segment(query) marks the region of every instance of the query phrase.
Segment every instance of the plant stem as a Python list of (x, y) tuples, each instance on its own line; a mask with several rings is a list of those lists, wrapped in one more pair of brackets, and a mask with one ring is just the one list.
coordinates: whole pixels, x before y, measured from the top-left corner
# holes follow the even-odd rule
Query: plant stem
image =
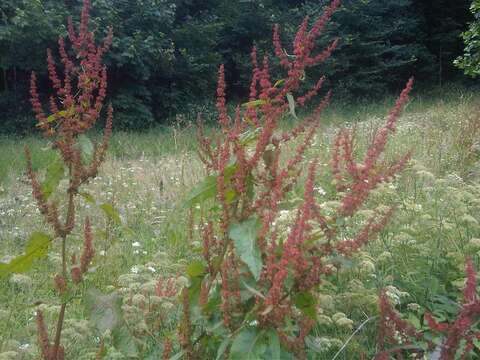
[(57, 324), (57, 327), (55, 336), (53, 352), (52, 356), (52, 360), (57, 360), (58, 351), (60, 344), (61, 335), (64, 319), (66, 307), (66, 302), (63, 302), (61, 306), (61, 307)]
[[(55, 335), (53, 352), (52, 356), (52, 360), (57, 360), (58, 351), (60, 344), (61, 336), (63, 325), (66, 307), (66, 300), (62, 298), (62, 302), (58, 320), (57, 323), (56, 333)], [(66, 251), (66, 234), (62, 238), (62, 274), (65, 280), (67, 277)]]

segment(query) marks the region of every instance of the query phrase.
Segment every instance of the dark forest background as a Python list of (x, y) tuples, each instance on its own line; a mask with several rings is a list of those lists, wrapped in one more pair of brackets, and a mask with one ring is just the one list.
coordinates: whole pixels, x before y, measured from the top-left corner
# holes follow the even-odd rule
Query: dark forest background
[[(315, 18), (321, 12), (327, 0), (92, 0), (92, 18), (99, 37), (105, 35), (108, 24), (113, 24), (114, 40), (112, 49), (107, 60), (109, 68), (109, 94), (116, 111), (116, 127), (139, 129), (170, 121), (176, 114), (193, 112), (210, 104), (215, 88), (217, 67), (222, 63), (226, 65), (229, 95), (232, 99), (247, 94), (250, 75), (250, 49), (255, 44), (262, 52), (270, 50), (272, 29), (275, 23), (282, 24), (282, 40), (286, 46), (305, 15)], [(411, 74), (417, 78), (417, 88), (426, 90), (441, 87), (453, 82), (465, 85), (469, 80), (453, 64), (453, 60), (462, 54), (463, 44), (460, 34), (467, 29), (472, 16), (469, 10), (470, 0), (344, 0), (322, 40), (326, 44), (335, 37), (340, 37), (340, 45), (331, 60), (316, 69), (311, 78), (326, 74), (337, 98), (357, 102), (370, 101), (400, 89)], [(56, 49), (57, 36), (66, 36), (66, 19), (69, 14), (79, 14), (81, 0), (2, 0), (0, 4), (0, 112), (2, 116), (0, 130), (6, 132), (20, 132), (33, 128), (33, 119), (28, 101), (29, 74), (33, 69), (40, 75), (41, 90), (48, 88), (44, 48)]]

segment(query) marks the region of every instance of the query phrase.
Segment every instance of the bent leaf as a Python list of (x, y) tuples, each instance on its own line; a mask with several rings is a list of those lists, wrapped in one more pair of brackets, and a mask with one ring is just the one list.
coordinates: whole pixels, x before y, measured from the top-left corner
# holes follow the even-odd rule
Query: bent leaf
[(258, 107), (267, 103), (265, 100), (259, 99), (257, 100), (253, 100), (243, 104), (241, 105), (248, 108), (253, 108)]
[(260, 226), (260, 221), (256, 218), (251, 218), (243, 222), (231, 225), (229, 232), (229, 236), (234, 242), (235, 248), (242, 261), (246, 264), (256, 280), (259, 280), (262, 267), (263, 266), (260, 251), (257, 244), (257, 237)]
[(284, 84), (285, 83), (285, 79), (279, 79), (281, 80), (277, 80), (274, 85), (275, 89), (276, 88)]
[(34, 232), (30, 237), (27, 243), (24, 254), (16, 257), (8, 263), (0, 263), (0, 277), (3, 276), (9, 275), (13, 273), (20, 273), (28, 271), (32, 266), (35, 260), (37, 260), (46, 257), (48, 252), (48, 248), (52, 240), (50, 236), (44, 233), (40, 232)]
[(239, 138), (241, 146), (248, 146), (253, 143), (257, 140), (260, 133), (260, 128), (256, 128), (253, 130), (249, 130), (241, 134)]
[(121, 224), (121, 220), (120, 216), (118, 212), (114, 207), (113, 205), (108, 203), (103, 203), (105, 204), (100, 205), (100, 207), (104, 212), (107, 216), (109, 218), (117, 224)]
[(80, 192), (79, 195), (82, 196), (87, 203), (94, 205), (96, 204), (95, 198), (90, 194), (86, 192)]

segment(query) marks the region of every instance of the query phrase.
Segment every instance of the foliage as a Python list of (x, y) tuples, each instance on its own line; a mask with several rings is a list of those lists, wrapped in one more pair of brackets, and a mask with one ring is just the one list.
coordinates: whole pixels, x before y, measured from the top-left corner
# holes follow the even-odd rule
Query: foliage
[[(135, 129), (144, 128), (173, 119), (177, 113), (187, 113), (198, 104), (211, 102), (217, 64), (224, 63), (229, 84), (229, 95), (240, 98), (248, 93), (249, 50), (253, 44), (263, 51), (271, 50), (268, 40), (274, 23), (296, 24), (305, 16), (316, 17), (327, 2), (312, 0), (302, 1), (274, 0), (246, 1), (212, 0), (197, 2), (189, 0), (149, 0), (140, 2), (97, 0), (93, 9), (91, 23), (97, 34), (105, 35), (109, 24), (114, 24), (116, 35), (106, 61), (109, 67), (109, 93), (117, 109), (121, 126)], [(450, 64), (462, 51), (459, 36), (469, 18), (467, 0), (444, 0), (432, 2), (425, 0), (382, 1), (378, 0), (358, 1), (346, 0), (336, 14), (320, 45), (332, 34), (341, 38), (335, 57), (313, 72), (316, 76), (326, 71), (342, 98), (360, 100), (382, 96), (387, 92), (397, 92), (403, 84), (403, 79), (412, 74), (427, 87), (457, 79), (459, 72)], [(46, 94), (47, 76), (43, 54), (44, 48), (53, 46), (58, 36), (67, 33), (64, 21), (68, 13), (79, 11), (79, 1), (35, 0), (17, 1), (3, 1), (0, 7), (0, 89), (1, 93), (0, 109), (8, 115), (9, 126), (0, 130), (5, 132), (30, 130), (31, 123), (25, 110), (28, 91), (28, 75), (32, 69), (38, 73), (40, 95)], [(292, 39), (296, 32), (295, 27), (287, 25), (284, 30), (286, 37)], [(133, 107), (138, 107), (140, 115), (134, 112)]]
[(480, 72), (480, 22), (479, 18), (480, 14), (480, 1), (474, 0), (471, 5), (470, 9), (475, 18), (473, 22), (470, 23), (469, 29), (462, 34), (465, 45), (464, 55), (456, 60), (455, 63), (458, 67), (464, 70), (465, 74), (472, 76), (477, 76)]

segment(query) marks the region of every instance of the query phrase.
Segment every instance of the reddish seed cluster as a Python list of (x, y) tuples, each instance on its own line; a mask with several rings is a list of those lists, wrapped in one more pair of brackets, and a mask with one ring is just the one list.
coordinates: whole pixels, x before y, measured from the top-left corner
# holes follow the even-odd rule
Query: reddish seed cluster
[(164, 345), (162, 354), (162, 358), (163, 360), (167, 360), (170, 359), (173, 348), (173, 344), (171, 340), (170, 339), (166, 339), (164, 342)]
[(43, 359), (48, 360), (65, 360), (65, 352), (63, 347), (59, 345), (58, 347), (50, 343), (49, 339), (48, 332), (45, 322), (42, 311), (38, 310), (36, 314), (37, 332), (38, 342)]
[(72, 280), (75, 284), (79, 284), (83, 279), (83, 275), (86, 273), (95, 253), (93, 246), (93, 238), (91, 226), (88, 216), (85, 221), (84, 232), (84, 241), (82, 254), (80, 258), (80, 264), (78, 265), (74, 261), (71, 271), (71, 276)]
[[(66, 167), (69, 171), (70, 178), (68, 191), (72, 199), (78, 192), (79, 187), (97, 175), (98, 169), (105, 157), (112, 129), (113, 111), (112, 107), (108, 107), (106, 125), (102, 142), (96, 145), (90, 163), (86, 164), (82, 156), (80, 148), (77, 143), (77, 136), (91, 128), (100, 116), (106, 94), (107, 78), (106, 69), (102, 64), (103, 56), (110, 46), (112, 35), (111, 30), (101, 46), (96, 46), (93, 32), (88, 30), (90, 1), (85, 0), (82, 15), (79, 34), (75, 33), (71, 20), (69, 27), (69, 37), (79, 60), (78, 66), (68, 56), (63, 38), (59, 40), (60, 53), (64, 76), (63, 81), (59, 78), (51, 50), (47, 50), (47, 57), (49, 74), (52, 85), (57, 93), (57, 100), (50, 98), (51, 115), (47, 117), (42, 107), (37, 89), (35, 72), (31, 78), (31, 102), (38, 121), (38, 127), (44, 131), (45, 136), (53, 137), (54, 147), (59, 150)], [(59, 217), (57, 206), (53, 201), (48, 201), (32, 168), (30, 152), (26, 148), (27, 166), (27, 173), (32, 184), (33, 194), (41, 212), (45, 217), (48, 224), (52, 226), (57, 237), (65, 237), (73, 228), (75, 215), (73, 201), (69, 200), (68, 209), (65, 224), (61, 224)], [(72, 83), (76, 79), (76, 86)]]
[(353, 152), (354, 146), (354, 134), (346, 130), (341, 131), (335, 140), (332, 152), (331, 166), (334, 177), (337, 182), (337, 190), (346, 192), (342, 200), (341, 215), (346, 216), (352, 216), (365, 201), (372, 189), (382, 182), (388, 181), (396, 174), (403, 169), (410, 157), (410, 154), (406, 154), (395, 163), (385, 168), (385, 166), (379, 166), (379, 158), (384, 151), (389, 137), (396, 130), (396, 123), (401, 112), (408, 100), (408, 96), (413, 86), (413, 79), (410, 79), (405, 87), (388, 117), (386, 124), (377, 131), (371, 144), (366, 153), (362, 163), (356, 163)]
[[(60, 217), (58, 199), (53, 200), (50, 196), (51, 189), (45, 189), (40, 182), (37, 175), (33, 170), (30, 151), (26, 148), (27, 174), (31, 183), (33, 196), (46, 223), (52, 227), (55, 237), (61, 240), (62, 248), (62, 272), (54, 277), (55, 288), (60, 295), (64, 295), (68, 289), (67, 236), (74, 230), (76, 215), (75, 199), (81, 186), (96, 176), (99, 168), (105, 157), (112, 130), (113, 110), (110, 105), (107, 110), (106, 123), (102, 141), (94, 146), (93, 153), (85, 156), (78, 138), (91, 128), (99, 118), (104, 106), (107, 86), (107, 71), (103, 63), (103, 56), (110, 46), (112, 39), (111, 29), (101, 45), (96, 46), (94, 32), (89, 30), (89, 18), (90, 0), (84, 0), (79, 30), (76, 31), (71, 18), (68, 25), (68, 33), (75, 57), (70, 57), (64, 39), (60, 38), (58, 42), (61, 66), (57, 66), (52, 51), (47, 50), (47, 68), (52, 87), (56, 94), (48, 99), (50, 114), (46, 114), (42, 106), (37, 86), (37, 76), (32, 72), (30, 93), (32, 106), (36, 115), (37, 125), (50, 140), (63, 161), (62, 168), (67, 171), (68, 186), (65, 195), (65, 215)], [(62, 299), (54, 340), (54, 344), (50, 346), (41, 311), (37, 317), (37, 323), (42, 357), (46, 360), (58, 360), (64, 358), (64, 349), (60, 344), (67, 301)], [(83, 249), (78, 265), (75, 256), (72, 256), (72, 266), (70, 270), (71, 281), (76, 285), (81, 282), (94, 256), (93, 237), (89, 218), (85, 220)], [(62, 76), (56, 71), (62, 67)]]
[(157, 280), (155, 287), (155, 292), (156, 296), (161, 297), (173, 297), (177, 295), (178, 293), (178, 288), (176, 284), (176, 280), (175, 278), (171, 278), (165, 279), (161, 278)]
[[(480, 332), (474, 331), (473, 326), (480, 318), (480, 302), (478, 298), (476, 287), (476, 273), (472, 261), (469, 257), (466, 262), (466, 269), (467, 279), (463, 293), (463, 303), (453, 323), (438, 323), (430, 313), (425, 313), (425, 322), (432, 331), (439, 333), (443, 335), (443, 340), (440, 346), (440, 354), (439, 360), (449, 360), (456, 359), (457, 354), (460, 350), (461, 355), (461, 359), (467, 359), (470, 353), (474, 349), (474, 340), (480, 340)], [(391, 349), (385, 349), (385, 345), (395, 345), (399, 343), (394, 335), (394, 331), (405, 340), (403, 342), (409, 344), (414, 337), (417, 340), (424, 339), (423, 334), (419, 332), (410, 324), (406, 321), (401, 319), (391, 306), (386, 295), (383, 291), (379, 301), (380, 315), (378, 345), (380, 350), (376, 357), (379, 360), (389, 360), (389, 354), (397, 354), (401, 357), (401, 351), (394, 347)], [(433, 343), (428, 342), (432, 351), (435, 348)], [(460, 348), (462, 340), (466, 342), (461, 350)]]
[(385, 344), (399, 344), (399, 336), (401, 339), (403, 344), (411, 344), (410, 338), (421, 339), (423, 335), (415, 329), (416, 328), (404, 320), (392, 309), (388, 297), (384, 291), (382, 291), (379, 298), (379, 304), (380, 316), (377, 343), (379, 351), (376, 356), (376, 360), (390, 360), (390, 353), (397, 354), (401, 354), (403, 350), (396, 348), (389, 350), (385, 349)]
[[(225, 326), (234, 331), (243, 319), (241, 299), (239, 292), (245, 268), (228, 235), (228, 228), (233, 225), (255, 217), (260, 223), (257, 241), (263, 265), (259, 280), (256, 284), (255, 305), (256, 319), (262, 328), (275, 328), (283, 344), (301, 358), (304, 341), (312, 326), (312, 321), (295, 307), (292, 295), (296, 292), (310, 293), (319, 285), (322, 276), (331, 272), (322, 260), (336, 252), (348, 256), (377, 235), (390, 219), (393, 211), (388, 211), (380, 220), (372, 219), (350, 239), (338, 240), (337, 220), (353, 216), (366, 201), (370, 193), (379, 183), (391, 181), (395, 174), (401, 170), (410, 156), (405, 156), (393, 165), (387, 166), (379, 161), (387, 143), (389, 135), (395, 132), (395, 125), (401, 110), (407, 101), (413, 82), (409, 81), (388, 118), (386, 125), (379, 130), (362, 163), (357, 163), (354, 156), (354, 133), (343, 130), (334, 141), (331, 165), (333, 174), (343, 195), (342, 205), (334, 216), (325, 216), (313, 197), (317, 160), (310, 163), (304, 190), (304, 200), (297, 210), (296, 217), (288, 234), (281, 234), (275, 224), (282, 203), (300, 178), (305, 153), (312, 144), (320, 124), (320, 115), (332, 96), (329, 91), (312, 114), (290, 131), (279, 132), (279, 121), (290, 109), (288, 98), (294, 95), (296, 107), (303, 107), (321, 92), (325, 79), (321, 78), (311, 89), (302, 94), (298, 91), (308, 68), (326, 60), (338, 45), (337, 39), (318, 54), (313, 53), (316, 40), (340, 4), (340, 0), (334, 0), (310, 29), (308, 17), (299, 26), (293, 45), (293, 55), (287, 55), (281, 43), (279, 26), (274, 26), (273, 37), (275, 54), (287, 74), (285, 78), (278, 81), (272, 80), (269, 57), (259, 61), (257, 49), (253, 48), (251, 55), (253, 68), (250, 87), (249, 102), (238, 108), (230, 118), (227, 108), (224, 66), (219, 69), (217, 96), (218, 121), (222, 131), (212, 138), (207, 137), (199, 125), (199, 155), (208, 173), (216, 178), (217, 201), (220, 207), (218, 222), (209, 221), (202, 226), (203, 252), (207, 274), (201, 286), (201, 302), (205, 303), (211, 286), (221, 278), (222, 314)], [(311, 239), (314, 224), (319, 226), (327, 241), (320, 245)], [(299, 141), (286, 159), (282, 159), (282, 149), (292, 140)], [(297, 331), (288, 333), (284, 331), (288, 322), (294, 320), (298, 326)]]
[(189, 293), (187, 288), (183, 288), (181, 295), (180, 294), (181, 298), (183, 311), (182, 318), (178, 331), (179, 338), (179, 342), (185, 352), (184, 357), (185, 359), (189, 360), (193, 358), (192, 335), (192, 325), (190, 319), (190, 310)]

